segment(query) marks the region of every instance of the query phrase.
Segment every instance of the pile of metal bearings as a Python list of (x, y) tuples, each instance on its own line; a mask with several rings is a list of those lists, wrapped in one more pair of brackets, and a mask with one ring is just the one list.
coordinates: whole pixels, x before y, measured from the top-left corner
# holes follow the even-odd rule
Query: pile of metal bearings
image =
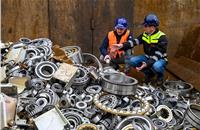
[[(150, 84), (139, 84), (137, 80), (113, 69), (112, 67), (103, 67), (99, 60), (93, 55), (89, 53), (82, 53), (81, 48), (77, 46), (67, 46), (59, 49), (56, 53), (51, 40), (44, 38), (35, 39), (21, 38), (16, 43), (6, 43), (1, 50), (1, 84), (2, 92), (0, 93), (1, 109), (1, 129), (20, 130), (45, 130), (49, 129), (64, 130), (149, 130), (179, 130), (177, 129), (189, 130), (200, 129), (200, 93), (194, 90), (192, 85), (188, 83), (180, 81), (165, 81), (161, 87), (155, 87)], [(9, 101), (11, 97), (15, 103), (17, 108), (13, 109), (14, 113), (12, 118), (8, 118)], [(72, 61), (70, 62), (65, 62), (55, 56), (59, 53), (63, 52), (61, 57), (69, 58), (65, 61)], [(12, 91), (7, 92), (2, 90), (7, 90), (16, 87), (18, 93), (9, 95)]]

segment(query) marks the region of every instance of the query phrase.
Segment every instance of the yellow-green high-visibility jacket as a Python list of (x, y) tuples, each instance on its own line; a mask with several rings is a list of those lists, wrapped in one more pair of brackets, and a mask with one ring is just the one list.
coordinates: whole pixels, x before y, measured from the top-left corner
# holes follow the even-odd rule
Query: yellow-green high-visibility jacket
[(147, 60), (147, 65), (150, 66), (155, 62), (158, 60), (163, 59), (167, 61), (167, 47), (168, 41), (166, 35), (158, 29), (156, 29), (156, 30), (153, 34), (149, 35), (146, 33), (145, 32), (140, 35), (140, 36), (135, 39), (134, 40), (132, 44), (131, 43), (127, 43), (123, 45), (122, 50), (126, 50), (132, 48), (136, 45), (140, 44), (144, 44), (143, 45), (145, 56), (149, 58), (148, 62)]
[(152, 61), (149, 61), (150, 63), (147, 64), (152, 64), (156, 61), (160, 59), (163, 59), (167, 61), (167, 45), (168, 43), (165, 33), (164, 33), (161, 31), (157, 29), (152, 35), (148, 35), (148, 34), (144, 32), (138, 39), (138, 43), (141, 44), (143, 44), (144, 50), (146, 57), (150, 58), (150, 60), (152, 59)]

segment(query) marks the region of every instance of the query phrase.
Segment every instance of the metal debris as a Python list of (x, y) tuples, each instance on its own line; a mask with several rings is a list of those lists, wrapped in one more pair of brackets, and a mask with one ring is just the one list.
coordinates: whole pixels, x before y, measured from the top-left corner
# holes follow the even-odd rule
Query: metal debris
[[(29, 129), (34, 129), (45, 130), (49, 128), (59, 130), (109, 130), (113, 129), (120, 130), (139, 129), (143, 130), (178, 129), (200, 129), (199, 119), (200, 111), (198, 103), (200, 98), (198, 92), (194, 90), (192, 85), (181, 81), (166, 81), (160, 88), (147, 84), (140, 85), (137, 80), (113, 69), (112, 67), (103, 67), (99, 60), (94, 55), (87, 53), (82, 53), (81, 48), (77, 46), (68, 46), (61, 48), (57, 46), (52, 47), (52, 41), (46, 38), (31, 39), (25, 38), (21, 38), (16, 42), (5, 43), (1, 53), (1, 65), (4, 76), (1, 76), (1, 129), (12, 129), (10, 130), (20, 129), (24, 130)], [(17, 101), (16, 105), (16, 112), (11, 120), (7, 121), (8, 117), (5, 112), (7, 108), (5, 98), (5, 94), (13, 98)]]

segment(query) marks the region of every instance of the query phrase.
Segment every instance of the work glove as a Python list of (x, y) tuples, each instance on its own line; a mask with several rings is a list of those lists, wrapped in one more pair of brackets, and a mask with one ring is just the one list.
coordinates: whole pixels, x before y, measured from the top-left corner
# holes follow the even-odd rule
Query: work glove
[(101, 54), (99, 58), (101, 62), (102, 61), (104, 60), (104, 56), (102, 55)]
[(104, 61), (108, 64), (109, 64), (111, 59), (110, 55), (106, 55), (104, 58)]

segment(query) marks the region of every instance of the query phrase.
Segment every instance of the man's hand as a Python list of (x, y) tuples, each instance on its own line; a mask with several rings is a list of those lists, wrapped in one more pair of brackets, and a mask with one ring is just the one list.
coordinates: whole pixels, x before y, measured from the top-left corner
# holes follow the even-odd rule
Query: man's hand
[(123, 44), (113, 44), (111, 49), (113, 50), (111, 51), (115, 51), (122, 48), (123, 46)]
[(104, 60), (107, 64), (110, 63), (111, 57), (108, 55), (107, 54), (104, 58)]
[(141, 63), (143, 64), (139, 67), (136, 67), (137, 72), (138, 71), (140, 71), (144, 68), (147, 67), (147, 64), (144, 62)]

